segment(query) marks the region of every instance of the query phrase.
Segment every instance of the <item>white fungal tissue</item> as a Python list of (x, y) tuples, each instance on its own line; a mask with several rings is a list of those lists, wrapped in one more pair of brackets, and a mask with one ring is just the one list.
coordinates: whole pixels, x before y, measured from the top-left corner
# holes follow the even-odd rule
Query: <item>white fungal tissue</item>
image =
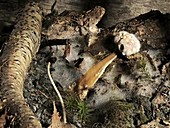
[(114, 42), (118, 44), (118, 48), (123, 55), (128, 56), (136, 53), (140, 51), (141, 46), (140, 42), (135, 35), (130, 33), (126, 31), (119, 31), (121, 32), (117, 32), (119, 33), (115, 35)]

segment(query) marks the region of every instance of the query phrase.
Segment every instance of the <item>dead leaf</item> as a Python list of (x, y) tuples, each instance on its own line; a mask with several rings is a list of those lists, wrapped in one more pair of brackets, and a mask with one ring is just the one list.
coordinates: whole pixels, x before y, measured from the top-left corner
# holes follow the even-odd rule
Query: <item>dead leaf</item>
[(61, 117), (60, 117), (58, 112), (57, 111), (55, 104), (55, 102), (53, 102), (53, 107), (54, 109), (52, 117), (52, 122), (50, 126), (47, 128), (63, 128), (62, 125), (63, 127), (63, 123), (60, 121)]
[(59, 115), (59, 111), (58, 113), (55, 105), (55, 102), (53, 102), (54, 111), (53, 112), (51, 125), (47, 128), (75, 128), (77, 127), (71, 124), (67, 124), (61, 121), (61, 117)]

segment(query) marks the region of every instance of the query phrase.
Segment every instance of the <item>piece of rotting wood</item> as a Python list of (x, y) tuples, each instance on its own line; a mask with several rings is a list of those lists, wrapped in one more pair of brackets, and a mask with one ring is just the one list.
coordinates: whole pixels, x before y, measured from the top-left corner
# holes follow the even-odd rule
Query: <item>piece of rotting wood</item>
[(29, 107), (24, 98), (23, 93), (24, 81), (26, 77), (30, 64), (33, 58), (36, 54), (39, 48), (40, 44), (41, 30), (42, 22), (42, 18), (41, 9), (39, 8), (37, 3), (28, 3), (23, 10), (19, 15), (17, 24), (16, 24), (14, 29), (11, 34), (9, 40), (7, 41), (5, 46), (0, 57), (0, 98), (4, 103), (7, 109), (7, 110), (8, 115), (13, 115), (14, 117), (14, 127), (21, 128), (19, 127), (26, 128), (38, 128), (42, 127), (39, 121)]

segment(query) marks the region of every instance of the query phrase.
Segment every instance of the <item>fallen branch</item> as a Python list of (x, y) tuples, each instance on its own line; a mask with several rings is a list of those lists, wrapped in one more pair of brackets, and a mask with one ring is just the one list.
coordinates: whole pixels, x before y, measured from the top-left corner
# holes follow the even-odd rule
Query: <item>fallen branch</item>
[(40, 42), (42, 21), (41, 10), (36, 3), (31, 3), (26, 5), (24, 9), (20, 15), (18, 19), (18, 23), (16, 24), (14, 29), (11, 34), (10, 37), (5, 46), (0, 57), (0, 97), (4, 102), (4, 103), (7, 108), (7, 114), (9, 115), (13, 115), (15, 118), (14, 123), (14, 127), (31, 128), (40, 128), (42, 127), (39, 121), (29, 107), (24, 98), (23, 93), (23, 89), (24, 83), (27, 73), (28, 70), (33, 57), (35, 57), (36, 54), (39, 48)]

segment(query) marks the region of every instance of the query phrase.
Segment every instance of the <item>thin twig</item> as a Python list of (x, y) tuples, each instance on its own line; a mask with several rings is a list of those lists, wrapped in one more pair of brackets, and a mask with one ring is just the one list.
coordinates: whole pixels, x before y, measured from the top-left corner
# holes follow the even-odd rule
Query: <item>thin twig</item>
[(64, 123), (67, 123), (66, 118), (66, 113), (64, 103), (61, 95), (54, 82), (50, 73), (50, 67), (51, 63), (49, 61), (48, 64), (47, 70), (49, 78), (53, 86), (53, 87), (57, 94), (61, 103), (63, 111), (63, 117)]

